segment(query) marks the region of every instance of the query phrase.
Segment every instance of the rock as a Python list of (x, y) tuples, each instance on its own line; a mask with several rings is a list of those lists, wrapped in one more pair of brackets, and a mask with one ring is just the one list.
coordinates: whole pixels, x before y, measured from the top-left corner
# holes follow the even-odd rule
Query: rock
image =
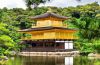
[(90, 57), (95, 57), (97, 55), (93, 53), (91, 53), (87, 55)]
[(11, 51), (10, 54), (12, 55), (16, 55), (16, 52), (15, 51)]
[(14, 60), (14, 57), (11, 57), (12, 60)]
[(4, 60), (8, 60), (8, 57), (6, 56), (1, 56), (0, 58)]

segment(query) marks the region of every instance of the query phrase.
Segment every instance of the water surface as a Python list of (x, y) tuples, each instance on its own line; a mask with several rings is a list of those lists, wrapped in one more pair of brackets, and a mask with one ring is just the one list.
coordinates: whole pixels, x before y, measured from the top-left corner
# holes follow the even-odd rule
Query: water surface
[(100, 59), (94, 58), (92, 56), (92, 58), (84, 56), (78, 57), (68, 57), (56, 56), (52, 56), (48, 57), (50, 56), (42, 57), (43, 56), (39, 57), (30, 56), (28, 57), (19, 56), (12, 58), (9, 60), (8, 59), (7, 65), (100, 65)]

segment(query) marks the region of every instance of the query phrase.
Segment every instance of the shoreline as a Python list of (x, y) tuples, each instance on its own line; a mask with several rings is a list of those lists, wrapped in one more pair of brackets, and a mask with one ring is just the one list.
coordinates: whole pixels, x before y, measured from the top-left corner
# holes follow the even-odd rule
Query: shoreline
[(18, 55), (25, 56), (78, 56), (79, 54), (79, 52), (77, 51), (73, 51), (69, 52), (19, 52)]

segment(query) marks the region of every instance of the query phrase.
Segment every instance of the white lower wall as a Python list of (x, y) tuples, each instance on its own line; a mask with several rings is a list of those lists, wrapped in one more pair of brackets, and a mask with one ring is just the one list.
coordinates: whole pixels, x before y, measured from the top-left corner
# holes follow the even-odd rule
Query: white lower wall
[(73, 43), (69, 43), (69, 49), (73, 49)]
[(68, 41), (66, 42), (65, 43), (65, 49), (73, 49), (73, 41)]
[(64, 47), (65, 45), (65, 49), (69, 49), (69, 45), (66, 41)]

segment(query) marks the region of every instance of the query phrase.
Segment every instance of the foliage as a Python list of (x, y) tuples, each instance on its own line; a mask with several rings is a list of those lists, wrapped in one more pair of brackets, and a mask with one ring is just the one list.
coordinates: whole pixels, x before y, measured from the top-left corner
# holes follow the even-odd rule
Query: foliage
[(96, 39), (98, 40), (93, 40), (93, 43), (94, 47), (93, 47), (97, 53), (100, 53), (100, 39)]
[(96, 2), (94, 3), (83, 6), (76, 6), (78, 7), (74, 8), (74, 11), (72, 11), (72, 19), (70, 20), (71, 24), (73, 24), (75, 28), (77, 28), (79, 32), (78, 33), (79, 38), (76, 42), (76, 45), (81, 44), (79, 46), (81, 47), (79, 47), (82, 52), (96, 52), (94, 51), (100, 49), (98, 47), (94, 48), (95, 44), (95, 43), (98, 44), (97, 47), (98, 45), (99, 47), (99, 42), (96, 42), (99, 38), (100, 40), (100, 21), (99, 23), (100, 19), (100, 15), (99, 17), (100, 11), (99, 13), (100, 9), (100, 7)]
[(1, 35), (0, 38), (0, 45), (6, 47), (14, 47), (14, 42), (10, 37), (5, 35)]

